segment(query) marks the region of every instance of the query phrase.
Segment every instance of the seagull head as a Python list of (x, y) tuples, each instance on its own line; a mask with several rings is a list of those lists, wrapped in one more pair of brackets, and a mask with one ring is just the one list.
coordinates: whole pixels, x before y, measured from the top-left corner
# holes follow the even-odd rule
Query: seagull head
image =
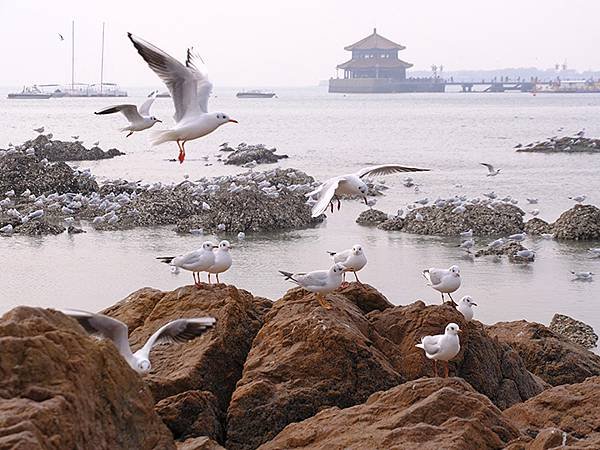
[(352, 253), (355, 255), (359, 255), (363, 253), (363, 250), (361, 245), (357, 244), (352, 247)]
[(330, 272), (334, 274), (339, 274), (343, 273), (345, 269), (346, 269), (344, 265), (340, 263), (336, 263), (330, 268)]
[(450, 267), (449, 270), (450, 273), (457, 277), (460, 277), (460, 269), (458, 266), (454, 265)]
[(453, 335), (457, 335), (462, 332), (459, 327), (456, 323), (450, 323), (446, 326), (445, 330), (445, 334)]
[(150, 371), (152, 366), (149, 360), (144, 358), (142, 358), (137, 360), (135, 370), (139, 373), (146, 373)]
[(471, 296), (465, 295), (467, 296), (465, 296), (461, 298), (460, 303), (468, 305), (469, 307), (476, 306), (478, 305), (473, 301), (473, 300)]
[(210, 241), (205, 241), (202, 245), (202, 249), (206, 251), (211, 251), (212, 253), (213, 248), (217, 247)]
[(219, 126), (230, 122), (234, 123), (238, 123), (238, 121), (231, 118), (227, 115), (228, 114), (218, 112), (219, 113), (214, 113), (212, 114), (213, 116), (216, 120)]
[(151, 115), (150, 120), (155, 123), (157, 122), (162, 123), (162, 120), (159, 119), (154, 116), (152, 116)]
[(218, 248), (219, 250), (224, 251), (229, 251), (231, 247), (231, 246), (230, 242), (226, 240), (223, 240), (219, 243)]

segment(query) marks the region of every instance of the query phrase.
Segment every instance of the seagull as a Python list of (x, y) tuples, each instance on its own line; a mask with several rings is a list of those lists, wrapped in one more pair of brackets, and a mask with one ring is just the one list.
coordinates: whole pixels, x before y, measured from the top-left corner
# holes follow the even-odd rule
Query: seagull
[(155, 91), (150, 94), (148, 99), (138, 108), (136, 105), (128, 104), (115, 105), (94, 113), (94, 114), (99, 115), (111, 114), (121, 112), (130, 123), (127, 127), (122, 128), (121, 131), (130, 131), (126, 136), (127, 137), (131, 136), (134, 132), (138, 131), (138, 132), (152, 127), (156, 123), (162, 121), (149, 114), (150, 109), (159, 91)]
[(474, 315), (474, 311), (473, 311), (472, 307), (477, 305), (473, 300), (471, 296), (466, 295), (461, 298), (458, 303), (457, 310), (464, 316), (466, 321), (471, 321)]
[(328, 270), (313, 271), (308, 273), (292, 273), (283, 271), (279, 271), (285, 278), (297, 284), (309, 292), (317, 293), (317, 299), (320, 305), (326, 309), (332, 309), (331, 305), (327, 303), (323, 294), (331, 293), (341, 286), (343, 279), (343, 274), (346, 269), (341, 263), (336, 263)]
[(506, 242), (504, 238), (499, 238), (489, 243), (487, 246), (491, 249), (499, 247), (505, 244)]
[(455, 291), (460, 287), (461, 283), (460, 270), (458, 266), (454, 265), (447, 269), (432, 268), (424, 270), (422, 273), (432, 288), (440, 292), (442, 297), (442, 302), (444, 302), (444, 294), (448, 294), (454, 305), (454, 302), (450, 294)]
[(100, 143), (100, 141), (97, 141), (93, 143), (93, 146), (98, 147)]
[(38, 128), (33, 129), (33, 131), (38, 132), (36, 133), (42, 134), (44, 132), (45, 128), (43, 126)]
[(60, 40), (60, 41), (64, 41), (64, 38), (61, 33), (57, 33)]
[(180, 268), (193, 272), (194, 282), (197, 287), (200, 287), (200, 272), (207, 271), (215, 262), (215, 254), (213, 253), (214, 245), (211, 241), (205, 241), (200, 249), (195, 250), (186, 254), (175, 257), (156, 257), (160, 260), (165, 263), (169, 264), (173, 267)]
[(529, 204), (536, 204), (538, 203), (538, 199), (536, 198), (528, 198), (526, 199)]
[(313, 198), (319, 201), (313, 206), (312, 213), (312, 217), (317, 218), (330, 206), (332, 214), (334, 208), (333, 201), (337, 200), (337, 210), (341, 208), (340, 196), (349, 195), (353, 196), (355, 195), (362, 196), (366, 204), (369, 204), (366, 197), (368, 187), (362, 178), (373, 176), (379, 176), (402, 172), (412, 172), (427, 171), (430, 169), (424, 169), (408, 167), (395, 164), (386, 164), (363, 168), (354, 173), (333, 177), (327, 180), (323, 183), (315, 190), (306, 194), (306, 197)]
[(450, 323), (446, 326), (444, 335), (425, 336), (421, 339), (421, 343), (415, 345), (417, 347), (423, 349), (428, 359), (432, 359), (435, 376), (438, 377), (436, 360), (445, 361), (445, 368), (444, 375), (447, 379), (449, 370), (448, 365), (448, 361), (455, 357), (460, 352), (460, 341), (458, 335), (458, 333), (462, 332), (457, 324), (453, 323)]
[(357, 271), (360, 271), (367, 263), (367, 259), (365, 254), (361, 245), (357, 244), (350, 249), (345, 250), (341, 252), (333, 252), (329, 251), (327, 252), (331, 257), (334, 263), (341, 263), (345, 268), (343, 276), (343, 280), (345, 283), (345, 276), (346, 272), (353, 272), (358, 283), (362, 284), (357, 276)]
[(174, 117), (176, 124), (173, 128), (159, 132), (154, 138), (151, 144), (156, 145), (171, 141), (176, 141), (180, 151), (178, 159), (181, 164), (185, 158), (185, 143), (206, 135), (214, 131), (220, 126), (228, 122), (239, 123), (224, 113), (208, 113), (208, 104), (209, 96), (212, 90), (212, 84), (208, 79), (203, 61), (190, 47), (187, 51), (187, 57), (184, 65), (160, 49), (138, 37), (128, 33), (129, 38), (138, 52), (150, 67), (162, 80), (170, 91), (175, 108), (175, 113)]
[(600, 257), (600, 247), (597, 247), (593, 248), (589, 248), (588, 250), (592, 255)]
[(572, 274), (575, 275), (575, 280), (591, 281), (594, 274), (594, 273), (587, 271), (589, 272), (577, 272), (571, 271)]
[(464, 250), (468, 253), (470, 253), (472, 248), (475, 246), (475, 243), (473, 239), (469, 239), (464, 241), (459, 245), (460, 248)]
[(535, 252), (531, 250), (527, 249), (522, 249), (524, 250), (520, 250), (515, 253), (515, 256), (520, 258), (532, 261), (535, 259)]
[(535, 217), (538, 215), (539, 215), (540, 211), (539, 209), (534, 209), (530, 211), (530, 214)]
[(510, 235), (508, 238), (510, 240), (517, 242), (521, 242), (525, 240), (527, 236), (525, 232), (521, 233), (519, 233)]
[(488, 172), (487, 176), (495, 176), (499, 174), (501, 169), (495, 169), (493, 166), (493, 165), (486, 163), (479, 163), (482, 165), (488, 168)]
[(578, 195), (580, 196), (571, 197), (567, 197), (570, 199), (576, 202), (577, 203), (581, 203), (586, 200), (586, 195)]
[(77, 140), (79, 139), (79, 135), (72, 135), (71, 137), (72, 139)]
[(459, 234), (461, 238), (469, 238), (473, 237), (473, 232), (472, 228), (468, 230), (463, 232), (459, 232), (461, 233)]
[(230, 252), (231, 244), (226, 240), (221, 241), (216, 249), (214, 249), (214, 256), (215, 254), (214, 263), (207, 269), (208, 275), (208, 279), (209, 285), (211, 281), (210, 278), (211, 274), (216, 274), (217, 283), (220, 283), (219, 278), (219, 273), (222, 273), (226, 271), (231, 267), (232, 263), (232, 258)]
[(177, 319), (164, 325), (151, 335), (142, 348), (133, 353), (128, 340), (128, 326), (124, 323), (106, 315), (71, 309), (66, 309), (59, 311), (75, 319), (88, 333), (98, 335), (113, 342), (121, 355), (134, 370), (141, 374), (149, 372), (152, 367), (149, 359), (152, 348), (156, 345), (164, 343), (180, 343), (189, 341), (201, 335), (209, 328), (214, 326), (216, 319), (211, 317)]

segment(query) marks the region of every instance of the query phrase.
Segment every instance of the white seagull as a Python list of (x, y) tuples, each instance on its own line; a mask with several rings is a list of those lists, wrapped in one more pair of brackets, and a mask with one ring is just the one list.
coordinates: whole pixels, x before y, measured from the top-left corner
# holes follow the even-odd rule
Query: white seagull
[(438, 377), (436, 360), (444, 361), (445, 367), (444, 375), (447, 379), (449, 370), (448, 367), (448, 361), (454, 358), (460, 352), (460, 342), (458, 333), (462, 332), (457, 324), (451, 323), (446, 326), (444, 335), (425, 336), (421, 339), (421, 343), (416, 344), (416, 347), (423, 349), (428, 359), (432, 359), (435, 377)]
[(442, 297), (442, 302), (444, 302), (444, 294), (448, 294), (453, 304), (454, 302), (450, 294), (458, 289), (461, 285), (460, 268), (454, 265), (447, 269), (431, 268), (422, 271), (423, 275), (429, 283), (432, 288), (440, 292)]
[(220, 283), (219, 278), (219, 273), (222, 273), (226, 271), (231, 267), (232, 263), (232, 258), (230, 252), (231, 245), (228, 240), (224, 240), (219, 243), (218, 247), (214, 251), (215, 259), (214, 264), (207, 269), (208, 275), (208, 282), (211, 282), (210, 278), (211, 274), (216, 274), (217, 283)]
[(488, 169), (488, 173), (487, 176), (495, 176), (499, 174), (501, 169), (495, 169), (493, 165), (486, 163), (479, 163), (484, 166)]
[(203, 243), (201, 248), (180, 256), (172, 257), (156, 257), (160, 260), (165, 263), (169, 264), (173, 267), (180, 268), (193, 272), (195, 286), (200, 286), (200, 272), (207, 271), (215, 262), (214, 243), (207, 241)]
[(356, 272), (361, 270), (367, 263), (367, 259), (365, 254), (361, 245), (357, 244), (350, 249), (345, 250), (341, 252), (327, 252), (332, 258), (333, 262), (342, 264), (345, 268), (343, 276), (343, 280), (345, 281), (345, 272), (353, 272), (358, 283), (362, 284), (358, 278)]
[(283, 271), (279, 271), (285, 278), (297, 284), (309, 292), (317, 293), (317, 299), (321, 306), (326, 309), (331, 309), (331, 305), (327, 303), (323, 294), (331, 293), (340, 287), (343, 280), (343, 275), (345, 268), (342, 264), (336, 263), (328, 270), (322, 270), (305, 273), (292, 273)]
[(121, 112), (130, 123), (127, 127), (122, 128), (121, 131), (130, 131), (126, 136), (127, 137), (131, 136), (134, 132), (138, 132), (152, 127), (156, 122), (163, 122), (150, 114), (150, 109), (159, 91), (154, 91), (149, 96), (149, 97), (139, 108), (133, 104), (122, 104), (109, 107), (94, 113), (97, 115), (103, 115)]
[(150, 361), (150, 352), (155, 345), (166, 343), (186, 342), (199, 336), (215, 324), (217, 319), (210, 317), (179, 319), (170, 322), (158, 329), (146, 342), (143, 347), (133, 353), (128, 341), (128, 328), (126, 324), (118, 320), (102, 314), (97, 314), (79, 310), (68, 309), (59, 311), (75, 319), (88, 333), (98, 335), (113, 342), (122, 356), (131, 367), (140, 374), (149, 372), (152, 367)]
[(363, 180), (365, 177), (385, 175), (402, 172), (413, 172), (426, 171), (430, 170), (403, 166), (395, 164), (386, 164), (371, 167), (365, 167), (354, 173), (333, 177), (325, 181), (316, 189), (305, 196), (317, 200), (312, 209), (312, 217), (319, 217), (330, 205), (332, 214), (334, 208), (333, 201), (337, 200), (337, 210), (341, 208), (340, 196), (363, 196), (365, 204), (369, 204), (366, 197), (369, 188)]
[(152, 142), (153, 146), (170, 141), (176, 141), (180, 151), (178, 159), (182, 164), (185, 158), (185, 143), (206, 135), (216, 130), (220, 126), (228, 122), (238, 123), (222, 112), (208, 113), (208, 104), (209, 96), (212, 90), (212, 84), (208, 79), (204, 63), (199, 55), (195, 54), (192, 48), (188, 49), (185, 65), (158, 48), (140, 38), (128, 33), (129, 38), (138, 52), (150, 67), (165, 84), (169, 91), (175, 107), (175, 113), (174, 118), (176, 123), (173, 128), (157, 133)]
[(473, 319), (474, 313), (472, 307), (477, 305), (473, 300), (471, 296), (466, 295), (461, 298), (458, 303), (457, 309), (465, 318), (465, 320), (470, 321)]
[(579, 272), (571, 271), (571, 273), (575, 276), (574, 280), (576, 280), (591, 281), (594, 274), (595, 273), (593, 273), (589, 271), (585, 271)]

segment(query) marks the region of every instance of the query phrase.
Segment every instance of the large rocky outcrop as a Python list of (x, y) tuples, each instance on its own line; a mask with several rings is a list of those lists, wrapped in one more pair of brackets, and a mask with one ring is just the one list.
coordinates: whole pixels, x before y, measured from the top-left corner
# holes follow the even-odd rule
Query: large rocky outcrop
[(556, 313), (553, 317), (549, 325), (549, 329), (560, 335), (572, 343), (583, 347), (589, 349), (596, 347), (598, 340), (598, 336), (590, 325), (565, 315)]
[(402, 382), (402, 378), (373, 343), (370, 338), (370, 325), (363, 312), (356, 305), (341, 294), (333, 294), (326, 296), (332, 307), (331, 311), (323, 309), (314, 296), (296, 287), (277, 301), (267, 315), (264, 326), (256, 337), (244, 368), (243, 377), (239, 382), (232, 398), (228, 413), (227, 448), (231, 450), (255, 448), (272, 438), (289, 423), (300, 421), (312, 416), (324, 407), (335, 406), (343, 408), (363, 402), (374, 392), (387, 389)]
[[(558, 386), (547, 390), (541, 394), (523, 403), (515, 405), (503, 412), (504, 416), (526, 435), (534, 437), (548, 429), (558, 429), (562, 438), (571, 445), (567, 448), (588, 449), (595, 449), (600, 448), (600, 377), (591, 377), (582, 383)], [(554, 448), (552, 447), (537, 447), (541, 448)]]
[[(489, 235), (504, 235), (517, 233), (523, 230), (523, 218), (524, 212), (519, 208), (511, 204), (500, 204), (494, 207), (479, 205), (465, 205), (465, 212), (452, 212), (456, 207), (452, 205), (447, 205), (443, 207), (430, 206), (415, 209), (408, 214), (404, 220), (402, 230), (413, 233), (432, 235), (457, 235), (461, 232), (470, 229), (478, 236)], [(417, 217), (422, 217), (422, 220), (417, 220)]]
[(517, 351), (530, 371), (552, 385), (570, 384), (580, 382), (591, 376), (600, 375), (600, 356), (570, 342), (565, 338), (539, 323), (532, 323), (523, 320), (511, 322), (500, 322), (486, 328), (487, 332), (501, 342), (508, 344)]
[(395, 369), (406, 379), (415, 379), (424, 376), (432, 376), (432, 364), (415, 345), (424, 335), (433, 335), (442, 333), (448, 323), (455, 322), (464, 330), (461, 336), (461, 352), (450, 364), (452, 374), (462, 377), (479, 392), (484, 394), (499, 407), (503, 409), (539, 394), (545, 387), (544, 383), (528, 371), (518, 354), (507, 344), (500, 343), (489, 336), (481, 324), (474, 321), (466, 323), (463, 316), (452, 307), (447, 305), (426, 306), (423, 302), (419, 301), (404, 307), (400, 306), (369, 314), (369, 319), (377, 334), (372, 336), (375, 346), (384, 352)]
[(55, 311), (32, 308), (20, 307), (5, 314), (0, 321), (0, 450), (33, 449), (111, 449), (175, 449), (171, 434), (154, 411), (152, 395), (139, 376), (125, 362), (112, 343), (91, 338), (75, 321)]
[(595, 240), (600, 239), (600, 209), (592, 205), (582, 205), (578, 204), (569, 210), (562, 213), (553, 225), (553, 230), (554, 234), (557, 239), (584, 240)]
[(271, 441), (261, 446), (260, 450), (301, 449), (399, 449), (410, 450), (415, 449), (430, 450), (447, 449), (466, 450), (501, 449), (510, 441), (519, 437), (519, 432), (486, 397), (478, 393), (463, 380), (456, 378), (414, 380), (382, 392), (375, 393), (363, 404), (346, 409), (332, 408), (324, 410), (315, 416), (302, 422), (290, 424)]
[(34, 139), (25, 142), (21, 147), (27, 149), (33, 148), (37, 157), (41, 158), (45, 158), (49, 161), (83, 161), (108, 159), (125, 154), (114, 148), (104, 151), (99, 146), (94, 146), (88, 149), (79, 141), (62, 141), (49, 139), (47, 135), (41, 134)]

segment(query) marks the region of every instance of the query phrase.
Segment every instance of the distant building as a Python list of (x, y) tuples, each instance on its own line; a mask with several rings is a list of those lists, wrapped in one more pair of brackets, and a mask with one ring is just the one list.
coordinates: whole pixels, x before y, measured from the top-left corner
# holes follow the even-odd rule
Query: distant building
[[(374, 93), (397, 92), (444, 92), (444, 82), (438, 78), (407, 79), (405, 71), (413, 65), (398, 58), (398, 52), (407, 48), (378, 34), (375, 28), (372, 34), (351, 45), (344, 47), (345, 50), (353, 52), (350, 60), (337, 66), (338, 72), (338, 78), (332, 78), (329, 82), (329, 92), (348, 93)], [(339, 70), (343, 70), (343, 78), (339, 78)]]

